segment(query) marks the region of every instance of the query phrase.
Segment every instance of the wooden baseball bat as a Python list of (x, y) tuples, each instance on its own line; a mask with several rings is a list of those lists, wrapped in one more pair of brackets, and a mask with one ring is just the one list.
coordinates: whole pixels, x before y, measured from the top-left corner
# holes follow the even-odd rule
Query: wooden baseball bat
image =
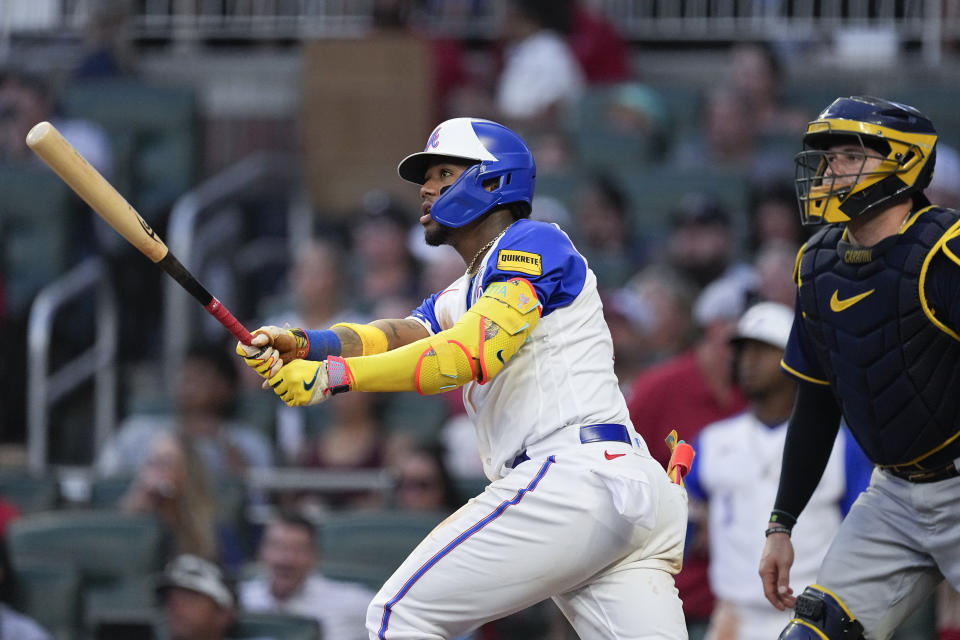
[(31, 129), (26, 138), (27, 145), (78, 195), (104, 220), (137, 249), (171, 276), (187, 291), (203, 305), (204, 309), (215, 318), (243, 344), (250, 345), (251, 335), (220, 301), (210, 294), (190, 272), (178, 261), (165, 244), (139, 214), (114, 188), (49, 122), (40, 122)]

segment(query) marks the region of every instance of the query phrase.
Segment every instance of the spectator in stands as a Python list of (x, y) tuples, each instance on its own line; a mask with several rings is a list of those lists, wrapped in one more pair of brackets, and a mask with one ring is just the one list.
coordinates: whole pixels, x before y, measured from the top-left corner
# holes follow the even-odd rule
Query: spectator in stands
[(938, 141), (936, 152), (936, 164), (930, 184), (924, 192), (930, 201), (938, 206), (956, 209), (960, 209), (960, 153), (954, 148)]
[(775, 50), (771, 43), (762, 42), (742, 42), (734, 45), (730, 52), (730, 60), (728, 73), (730, 85), (744, 97), (759, 132), (765, 135), (786, 135), (795, 138), (803, 132), (814, 114), (809, 114), (799, 107), (784, 103), (782, 87), (786, 73)]
[[(734, 383), (732, 375), (732, 349), (729, 341), (743, 307), (743, 300), (725, 287), (707, 288), (698, 298), (694, 306), (694, 320), (701, 333), (691, 348), (639, 375), (634, 382), (628, 402), (631, 422), (647, 443), (652, 456), (664, 465), (668, 462), (670, 453), (664, 439), (672, 429), (677, 429), (681, 438), (692, 441), (706, 424), (741, 412), (747, 405), (742, 392)], [(707, 578), (708, 555), (706, 549), (692, 547), (693, 540), (689, 538), (685, 553), (684, 566), (675, 579), (683, 605), (691, 636), (702, 634), (713, 610), (714, 599)]]
[(582, 70), (565, 38), (570, 31), (571, 9), (569, 2), (552, 0), (509, 0), (503, 23), (503, 31), (506, 42), (504, 65), (497, 82), (495, 101), (499, 119), (509, 125), (521, 127), (535, 123), (539, 126), (555, 124), (561, 119), (567, 107), (582, 95), (585, 83)]
[(792, 244), (779, 240), (773, 240), (761, 245), (754, 260), (754, 270), (756, 277), (754, 293), (757, 300), (777, 302), (793, 309), (797, 288), (793, 276), (799, 245)]
[(592, 85), (624, 82), (632, 77), (628, 44), (609, 20), (600, 12), (583, 0), (568, 0), (572, 6), (572, 13), (567, 41), (584, 74), (586, 82)]
[(352, 261), (358, 276), (359, 296), (364, 305), (363, 311), (369, 312), (385, 299), (400, 296), (415, 298), (419, 288), (419, 276), (418, 265), (407, 245), (407, 235), (410, 223), (418, 217), (401, 207), (383, 192), (374, 190), (366, 194), (359, 216), (359, 223), (351, 228), (353, 250)]
[(645, 368), (677, 355), (692, 345), (696, 332), (691, 311), (697, 295), (697, 287), (675, 269), (663, 264), (652, 264), (634, 275), (625, 286), (614, 294), (617, 304), (637, 322), (648, 324), (642, 354), (638, 354)]
[[(349, 283), (346, 267), (347, 254), (331, 241), (317, 238), (308, 240), (297, 249), (288, 273), (291, 294), (288, 299), (263, 305), (265, 321), (259, 324), (297, 327), (330, 326), (338, 322), (366, 322), (368, 316), (348, 306), (343, 297), (343, 292)], [(298, 462), (304, 451), (309, 433), (317, 431), (331, 417), (326, 405), (295, 410), (281, 403), (277, 403), (275, 418), (277, 452), (286, 463)], [(259, 386), (263, 379), (253, 375), (250, 382)]]
[(318, 545), (316, 529), (310, 521), (300, 516), (289, 513), (280, 513), (268, 523), (261, 543), (259, 558), (265, 574), (241, 583), (239, 590), (241, 606), (244, 610), (256, 612), (282, 612), (315, 618), (321, 623), (323, 640), (366, 640), (365, 621), (366, 609), (373, 597), (373, 592), (357, 584), (329, 579), (318, 572)]
[(6, 530), (9, 524), (20, 516), (20, 512), (16, 505), (9, 501), (1, 497), (0, 498), (0, 540), (6, 535)]
[(708, 92), (699, 131), (676, 144), (670, 163), (680, 170), (721, 171), (737, 175), (754, 183), (762, 183), (770, 180), (792, 178), (794, 173), (792, 158), (776, 149), (766, 149), (761, 144), (760, 132), (756, 124), (748, 98), (727, 84), (715, 84)]
[(697, 193), (688, 193), (670, 214), (670, 229), (665, 245), (664, 261), (701, 290), (718, 278), (727, 278), (745, 287), (752, 282), (751, 271), (747, 265), (734, 261), (737, 245), (730, 213), (720, 201), (709, 195)]
[(576, 227), (579, 231), (580, 241), (578, 245), (589, 261), (591, 269), (595, 272), (600, 290), (621, 287), (641, 265), (642, 257), (638, 248), (640, 244), (635, 237), (632, 221), (633, 210), (622, 187), (605, 174), (597, 174), (590, 177), (577, 194), (575, 207)]
[(417, 511), (434, 511), (452, 513), (467, 499), (474, 496), (459, 496), (445, 463), (442, 447), (435, 445), (421, 445), (403, 453), (394, 464), (396, 481), (394, 497), (394, 504), (397, 509)]
[(264, 316), (269, 319), (279, 318), (281, 327), (284, 321), (293, 326), (325, 326), (342, 321), (360, 321), (362, 314), (346, 306), (342, 290), (350, 283), (345, 271), (346, 253), (332, 241), (312, 237), (297, 248), (288, 272), (290, 294), (288, 298), (278, 302), (264, 304)]
[[(380, 421), (379, 410), (382, 397), (375, 394), (353, 394), (360, 397), (345, 398), (345, 402), (332, 403), (329, 422), (309, 441), (299, 460), (302, 466), (313, 468), (343, 470), (376, 470), (386, 467), (386, 454), (389, 444)], [(327, 506), (338, 508), (378, 505), (381, 501), (380, 494), (371, 491), (345, 493), (327, 498), (325, 502)]]
[(33, 619), (14, 609), (12, 605), (16, 591), (16, 577), (10, 560), (9, 553), (5, 539), (0, 536), (0, 638), (15, 640), (53, 640), (51, 635), (45, 630)]
[(756, 254), (761, 244), (773, 241), (778, 241), (800, 247), (810, 235), (809, 229), (801, 225), (798, 213), (795, 185), (785, 182), (778, 181), (758, 186), (751, 193), (748, 215), (748, 230), (747, 251)]
[(190, 349), (180, 370), (175, 398), (175, 412), (171, 415), (131, 415), (124, 421), (114, 439), (104, 449), (97, 464), (100, 471), (106, 475), (137, 471), (145, 462), (148, 446), (155, 433), (162, 430), (177, 431), (186, 435), (197, 449), (207, 470), (215, 479), (241, 473), (249, 467), (262, 467), (272, 464), (272, 444), (259, 430), (230, 418), (235, 405), (238, 380), (238, 373), (234, 359), (226, 348), (213, 344), (201, 344)]
[(627, 398), (633, 381), (645, 367), (649, 348), (647, 343), (648, 337), (652, 332), (654, 320), (654, 311), (637, 295), (628, 289), (620, 289), (608, 292), (601, 292), (604, 318), (610, 331), (614, 352), (614, 370), (622, 392)]
[(84, 23), (83, 48), (78, 62), (71, 72), (72, 79), (77, 80), (115, 78), (127, 75), (133, 65), (133, 15), (129, 3), (121, 2), (100, 1), (91, 3)]
[(14, 163), (41, 163), (40, 159), (36, 157), (26, 144), (26, 136), (32, 127), (42, 121), (50, 121), (93, 167), (109, 178), (112, 171), (113, 157), (109, 139), (102, 127), (88, 120), (61, 117), (57, 112), (55, 95), (47, 80), (38, 75), (15, 69), (0, 70), (0, 161)]
[(175, 557), (168, 565), (156, 585), (157, 594), (163, 605), (163, 625), (170, 640), (227, 640), (229, 630), (235, 619), (237, 611), (236, 600), (232, 586), (218, 566), (208, 560), (193, 555), (186, 554)]
[[(709, 579), (717, 600), (707, 637), (716, 640), (766, 640), (776, 637), (792, 616), (792, 611), (778, 611), (765, 600), (756, 570), (763, 548), (763, 539), (755, 534), (764, 524), (776, 494), (786, 434), (786, 422), (793, 407), (797, 383), (781, 371), (780, 364), (793, 321), (793, 308), (775, 302), (762, 302), (748, 309), (739, 320), (733, 337), (736, 377), (749, 402), (746, 411), (705, 426), (693, 444), (698, 456), (685, 483), (691, 500), (707, 507), (708, 519), (692, 523), (697, 535), (708, 534), (710, 554)], [(795, 546), (796, 558), (790, 576), (793, 584), (802, 587), (814, 583), (819, 565), (840, 522), (858, 495), (868, 485), (872, 466), (846, 430), (837, 436), (829, 463), (819, 485), (797, 526), (806, 530)], [(704, 508), (691, 508), (691, 514), (703, 514)]]
[(174, 554), (191, 554), (212, 560), (218, 558), (218, 547), (214, 495), (200, 459), (187, 437), (181, 433), (163, 430), (154, 435), (147, 448), (146, 458), (120, 502), (120, 509), (126, 512), (155, 514), (164, 526), (171, 540)]
[(416, 9), (414, 0), (375, 0), (372, 12), (373, 24), (376, 29), (387, 32), (399, 31), (411, 34), (426, 43), (430, 50), (429, 60), (433, 66), (432, 72), (434, 92), (434, 111), (429, 120), (443, 121), (449, 117), (451, 96), (457, 93), (467, 85), (470, 79), (463, 45), (458, 39), (451, 37), (444, 37), (435, 30), (423, 29), (410, 20), (412, 12)]

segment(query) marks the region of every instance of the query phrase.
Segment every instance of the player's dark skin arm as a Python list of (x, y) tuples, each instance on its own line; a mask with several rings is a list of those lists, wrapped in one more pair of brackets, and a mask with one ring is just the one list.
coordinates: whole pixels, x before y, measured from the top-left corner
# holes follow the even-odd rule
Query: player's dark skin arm
[[(429, 336), (429, 332), (419, 322), (409, 319), (383, 319), (374, 321), (370, 323), (384, 332), (387, 338), (388, 350), (392, 350), (411, 343)], [(354, 357), (362, 355), (362, 344), (357, 333), (346, 327), (336, 327), (332, 329), (340, 341), (342, 357)]]

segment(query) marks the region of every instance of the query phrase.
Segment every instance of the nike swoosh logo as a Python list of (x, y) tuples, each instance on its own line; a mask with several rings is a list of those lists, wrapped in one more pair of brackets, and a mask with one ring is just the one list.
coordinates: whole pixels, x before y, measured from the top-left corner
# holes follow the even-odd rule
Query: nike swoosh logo
[(874, 292), (876, 289), (872, 289), (863, 293), (841, 300), (838, 295), (838, 290), (835, 290), (830, 300), (830, 307), (833, 312), (840, 312), (854, 305)]
[(611, 454), (605, 450), (604, 455), (607, 460), (612, 460), (619, 457), (626, 455), (625, 453)]
[(505, 362), (502, 356), (503, 350), (503, 349), (497, 351), (496, 356), (501, 363), (505, 364)]
[(319, 365), (316, 369), (313, 377), (308, 384), (305, 380), (303, 383), (304, 391), (309, 391), (312, 389), (316, 382), (320, 368), (323, 365)]

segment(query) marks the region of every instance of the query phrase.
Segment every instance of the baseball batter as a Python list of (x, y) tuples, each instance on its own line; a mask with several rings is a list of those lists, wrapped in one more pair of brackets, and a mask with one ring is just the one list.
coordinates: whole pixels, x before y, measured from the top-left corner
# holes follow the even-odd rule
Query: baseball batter
[(256, 349), (237, 348), (289, 406), (314, 404), (347, 391), (414, 391), (429, 395), (462, 386), (466, 409), (475, 423), (483, 466), (491, 484), (424, 539), (381, 589), (368, 609), (367, 626), (371, 638), (451, 638), (552, 596), (582, 638), (686, 638), (685, 624), (673, 579), (681, 564), (686, 520), (686, 494), (650, 456), (643, 441), (635, 436), (613, 369), (613, 350), (592, 271), (559, 226), (529, 220), (535, 173), (534, 160), (526, 144), (512, 130), (484, 119), (458, 118), (441, 123), (429, 137), (424, 151), (407, 156), (397, 168), (401, 177), (420, 186), (422, 224), (428, 243), (453, 245), (466, 262), (465, 274), (424, 301), (408, 318), (342, 325), (324, 331), (286, 330), (268, 326), (257, 331), (253, 346), (274, 346), (260, 357), (251, 357)]
[[(803, 150), (797, 157), (797, 192), (804, 224), (828, 223), (806, 243), (797, 259), (797, 310), (782, 366), (799, 380), (797, 399), (788, 428), (780, 484), (759, 569), (766, 597), (779, 609), (795, 607), (795, 616), (779, 637), (787, 639), (887, 639), (944, 578), (960, 588), (960, 528), (956, 512), (960, 489), (960, 393), (960, 213), (931, 205), (923, 193), (934, 171), (937, 135), (932, 123), (913, 107), (869, 97), (838, 98), (807, 127)], [(793, 555), (791, 528), (808, 501), (826, 465), (842, 414), (874, 469), (868, 489), (854, 503), (824, 559), (816, 583), (794, 598), (788, 585)]]

